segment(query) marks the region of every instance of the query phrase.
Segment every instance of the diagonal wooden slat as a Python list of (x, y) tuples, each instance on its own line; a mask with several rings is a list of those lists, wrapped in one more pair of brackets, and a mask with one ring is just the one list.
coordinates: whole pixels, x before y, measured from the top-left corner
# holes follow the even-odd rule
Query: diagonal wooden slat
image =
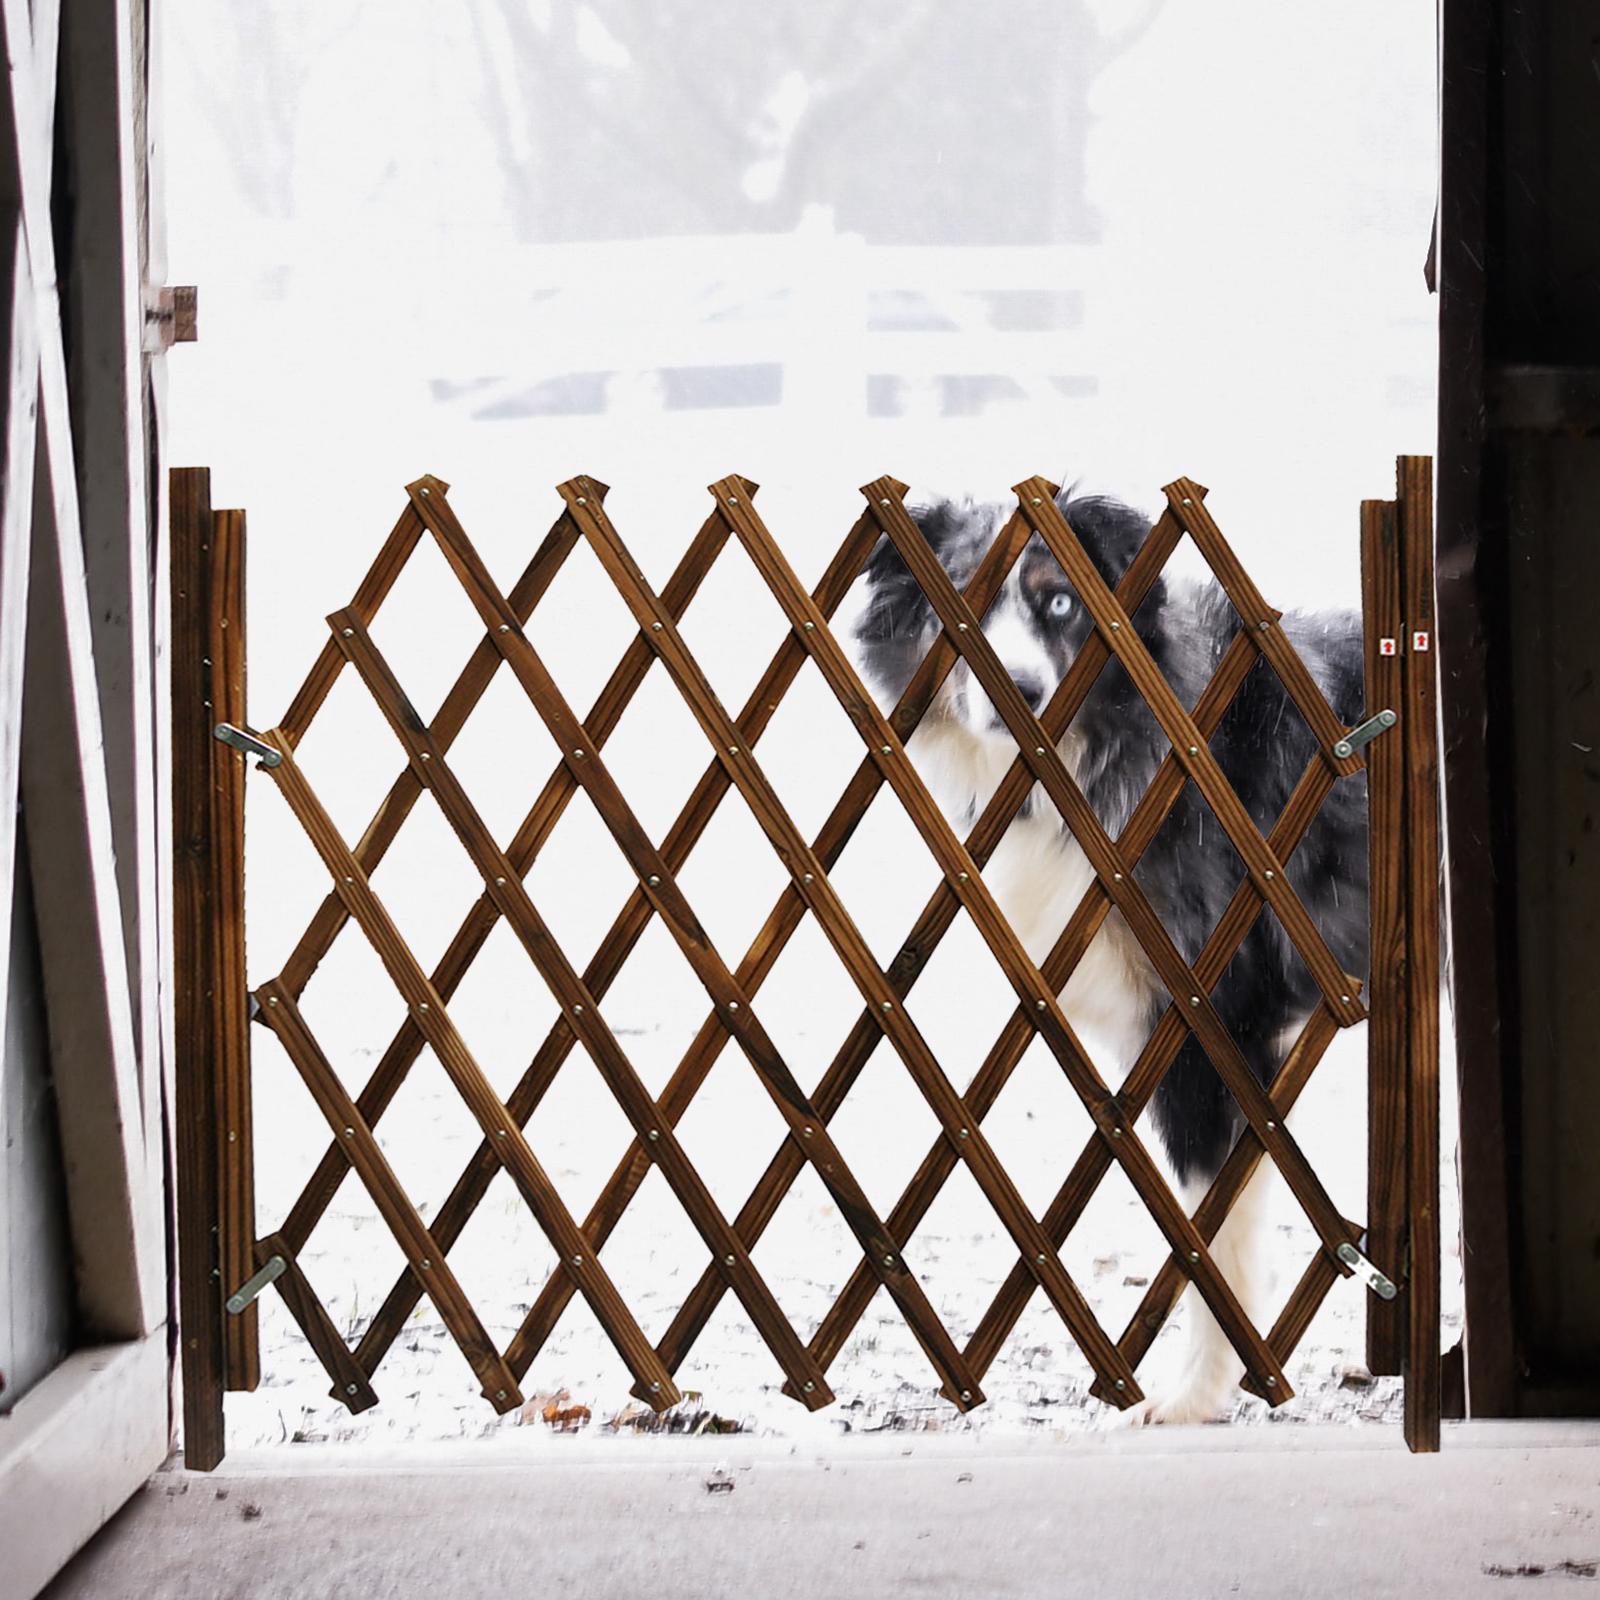
[[(558, 763), (506, 849), (520, 877), (527, 873), (578, 787), (564, 763)], [(401, 1024), (357, 1098), (364, 1117), (374, 1124), (382, 1115), (416, 1059), (424, 1039), (409, 1016)], [(486, 893), (472, 906), (430, 978), (445, 1000), (452, 996), (498, 920), (499, 910)], [(598, 744), (612, 733), (653, 660), (647, 645), (634, 639), (593, 705), (586, 723)], [(373, 872), (422, 789), (407, 766), (353, 852), (365, 872)], [(336, 1192), (345, 1170), (341, 1153), (330, 1145), (282, 1227), (300, 1249)], [(434, 725), (443, 729), (440, 742), (448, 747), (500, 660), (487, 635), (443, 705)], [(687, 607), (727, 534), (712, 517), (695, 537), (663, 593), (678, 615)], [(511, 595), (514, 609), (526, 601), (529, 614), (576, 538), (576, 530), (563, 514)], [(323, 905), (280, 977), (293, 992), (299, 993), (298, 979), (309, 973), (346, 918), (343, 903), (335, 893)], [(500, 1168), (492, 1150), (479, 1147), (483, 1188)], [(434, 1224), (442, 1237), (449, 1234), (444, 1213)], [(558, 1020), (557, 1027), (570, 1044), (573, 1037)], [(440, 479), (425, 480), (442, 494)]]
[[(638, 1136), (650, 1145), (652, 1157), (709, 1248), (716, 1253), (730, 1283), (784, 1371), (813, 1408), (833, 1397), (762, 1277), (728, 1225), (670, 1125), (665, 1120), (601, 1014), (594, 997), (571, 966), (447, 762), (357, 617), (349, 611), (332, 614), (329, 620), (340, 645), (409, 755), (415, 769), (482, 876), (491, 896), (570, 1021)], [(566, 738), (581, 741), (573, 755), (588, 768), (600, 764), (591, 742), (569, 713), (561, 730)], [(673, 915), (693, 917), (664, 894), (656, 901)], [(501, 615), (511, 614), (501, 597)]]
[[(762, 985), (806, 913), (806, 904), (792, 884), (785, 886), (735, 971), (736, 981), (753, 993)], [(811, 846), (826, 870), (832, 868), (882, 784), (881, 774), (869, 760), (861, 762)], [(714, 1009), (693, 1038), (662, 1094), (662, 1109), (676, 1118), (684, 1114), (729, 1037)], [(676, 1371), (726, 1288), (714, 1264), (709, 1266), (657, 1348), (669, 1370)], [(908, 736), (922, 717), (957, 657), (949, 641), (935, 641), (891, 714), (891, 721)], [(1015, 517), (982, 558), (965, 591), (971, 605), (984, 610), (1021, 554), (1029, 532)], [(585, 1222), (585, 1232), (602, 1242), (617, 1224), (647, 1171), (636, 1147), (620, 1163)], [(520, 1352), (535, 1352), (549, 1336), (571, 1295), (561, 1279), (552, 1277), (530, 1309), (512, 1346)], [(830, 1121), (844, 1092), (831, 1069), (813, 1098), (821, 1122)], [(873, 1013), (868, 1010), (858, 1043), (856, 1074), (882, 1035)], [(863, 556), (876, 537), (875, 527), (863, 516), (847, 536), (847, 549), (860, 542)], [(806, 1155), (786, 1138), (776, 1159), (792, 1163), (791, 1184), (806, 1164)], [(766, 1224), (752, 1225), (746, 1208), (734, 1224), (742, 1239), (751, 1247)], [(807, 657), (793, 634), (783, 648), (790, 652), (795, 672)], [(821, 598), (832, 589), (825, 578), (813, 598), (825, 615), (830, 609)], [(772, 711), (781, 688), (773, 695), (751, 700)], [(710, 769), (725, 786), (729, 781), (715, 760)], [(880, 1275), (869, 1267), (868, 1275), (875, 1289)], [(740, 728), (748, 729), (747, 714), (740, 714)], [(671, 848), (663, 846), (663, 854), (671, 862)], [(898, 983), (898, 962), (890, 975)], [(961, 1404), (959, 1389), (951, 1401)]]
[[(836, 640), (813, 630), (806, 635), (814, 660), (917, 828), (957, 892), (974, 925), (1023, 1002), (1036, 1010), (1036, 1027), (1154, 1219), (1175, 1249), (1186, 1252), (1194, 1279), (1223, 1329), (1265, 1386), (1288, 1397), (1287, 1381), (1143, 1145), (1077, 1039), (1051, 986), (1028, 957), (945, 818)], [(723, 511), (780, 605), (797, 625), (806, 620), (806, 595), (756, 512), (724, 483), (712, 486)], [(965, 612), (936, 559), (940, 619), (954, 628), (970, 664), (975, 643), (988, 650), (976, 620)], [(1035, 775), (1065, 776), (1058, 758), (1042, 743), (1026, 754)], [(933, 575), (912, 568), (920, 585), (932, 599)], [(978, 1128), (948, 1131), (972, 1144), (982, 1137)], [(879, 480), (898, 499), (905, 489), (891, 480)]]
[(268, 1234), (257, 1242), (255, 1254), (257, 1266), (265, 1266), (274, 1255), (283, 1259), (286, 1268), (273, 1284), (333, 1382), (340, 1401), (354, 1414), (370, 1408), (379, 1401), (365, 1373), (360, 1370), (342, 1336), (303, 1273), (293, 1252), (281, 1234)]
[[(1348, 974), (1344, 974), (1283, 872), (1282, 862), (1273, 855), (1187, 713), (1054, 502), (1056, 487), (1040, 477), (1015, 486), (1023, 512), (1048, 546), (1175, 750), (1304, 962), (1334, 1015), (1347, 1027), (1366, 1017)], [(1266, 651), (1279, 628), (1264, 605), (1255, 621)], [(1174, 514), (1196, 514), (1195, 496), (1178, 496)]]
[[(1331, 1253), (1349, 1240), (1343, 1220), (1295, 1139), (1274, 1115), (1271, 1103), (1200, 982), (1155, 911), (1147, 895), (1037, 721), (976, 619), (961, 603), (939, 559), (918, 530), (889, 481), (880, 480), (865, 489), (875, 513), (942, 621), (959, 632), (958, 648), (1097, 874), (1101, 885), (1176, 1002), (1188, 1004), (1190, 1026), (1258, 1138), (1271, 1150), (1274, 1162)], [(1108, 645), (1125, 661), (1142, 659), (1164, 687), (1167, 701), (1182, 713), (1191, 752), (1206, 743), (1197, 722), (1181, 706), (1141, 639), (1122, 640), (1122, 633), (1134, 633), (1130, 622), (1113, 618), (1105, 624)], [(1094, 573), (1110, 606), (1117, 603), (1080, 545), (1074, 565)], [(1228, 793), (1242, 814), (1243, 806), (1229, 785)]]
[[(264, 1016), (308, 1088), (412, 1268), (427, 1285), (431, 1299), (494, 1409), (502, 1414), (522, 1405), (522, 1395), (462, 1288), (379, 1147), (376, 1140), (314, 1038), (293, 997), (280, 980), (273, 980), (256, 991)], [(345, 1401), (348, 1395), (335, 1388), (335, 1397)]]
[[(1269, 1340), (1286, 1362), (1300, 1343), (1322, 1303), (1333, 1286), (1340, 1281), (1340, 1273), (1325, 1252), (1319, 1250), (1309, 1262), (1285, 1306), (1269, 1332)], [(1251, 1393), (1259, 1393), (1247, 1375), (1240, 1386)]]
[(577, 1282), (603, 1328), (637, 1381), (644, 1385), (651, 1404), (664, 1409), (681, 1397), (603, 1267), (594, 1259), (561, 1198), (449, 1018), (443, 1004), (296, 763), (289, 737), (274, 729), (261, 736), (282, 758), (267, 769), (338, 887), (352, 917), (374, 948), (426, 1039), (564, 1263)]
[[(805, 1146), (820, 1177), (945, 1384), (963, 1406), (980, 1403), (976, 1385), (898, 1245), (885, 1227), (751, 1004), (750, 993), (727, 968), (690, 907), (665, 859), (657, 852), (530, 641), (507, 619), (511, 614), (447, 503), (440, 497), (418, 508), (553, 738), (568, 741), (568, 763), (635, 872), (639, 874), (658, 915), (709, 994), (723, 1026), (738, 1042), (797, 1140)], [(656, 1142), (653, 1155), (666, 1174), (680, 1168), (686, 1207), (692, 1197), (707, 1219), (702, 1231), (736, 1291), (748, 1267), (746, 1249), (722, 1218), (656, 1107), (635, 1079), (623, 1077), (614, 1041), (620, 1089), (637, 1089), (648, 1107), (635, 1132)], [(470, 804), (463, 793), (453, 793), (442, 758), (430, 763), (427, 781), (465, 842), (474, 829), (467, 825)], [(519, 885), (503, 885), (507, 911), (536, 961), (536, 942), (528, 936), (533, 909)], [(807, 1398), (820, 1391), (820, 1372), (807, 1361), (801, 1378), (792, 1359), (784, 1362), (791, 1382)], [(391, 688), (384, 708), (397, 732), (411, 744), (419, 739), (397, 715)], [(371, 647), (358, 630), (339, 628), (348, 650)], [(380, 694), (367, 661), (357, 664), (374, 695)], [(757, 1307), (746, 1307), (766, 1334)]]
[[(599, 999), (607, 991), (655, 912), (641, 886), (632, 892), (582, 974), (585, 983)], [(713, 758), (662, 842), (661, 855), (677, 871), (696, 845), (732, 784)], [(739, 714), (739, 730), (753, 744), (759, 739), (806, 658), (802, 647), (791, 637), (779, 647)], [(509, 1111), (525, 1126), (577, 1038), (564, 1018), (558, 1018), (506, 1101)], [(646, 1150), (635, 1140), (585, 1222), (584, 1233), (600, 1249), (652, 1164)], [(440, 1209), (434, 1225), (435, 1235), (449, 1248), (482, 1198), (499, 1165), (486, 1143), (479, 1148)], [(367, 1372), (375, 1371), (421, 1293), (407, 1273), (398, 1280), (370, 1324), (357, 1353)], [(821, 612), (831, 615), (858, 574), (877, 534), (868, 519), (860, 518), (820, 580), (815, 598)], [(524, 1374), (572, 1296), (571, 1280), (559, 1273), (547, 1283), (529, 1317), (543, 1307), (549, 1319), (536, 1334), (526, 1320), (506, 1351), (513, 1371)], [(704, 1068), (696, 1078), (687, 1064), (676, 1070), (661, 1096), (662, 1111), (676, 1124), (727, 1036), (713, 1012)], [(607, 699), (604, 691), (584, 723), (598, 744), (609, 725), (601, 715)], [(545, 792), (559, 779), (574, 793), (576, 785), (563, 761)], [(661, 597), (677, 617), (673, 577)], [(532, 813), (517, 836), (542, 840), (544, 834), (531, 831)], [(655, 658), (640, 641), (645, 658), (639, 674)], [(519, 860), (516, 840), (508, 854)]]
[[(952, 1140), (959, 1140), (972, 1174), (1018, 1245), (1030, 1258), (1039, 1281), (1093, 1367), (1131, 1404), (1139, 1395), (1137, 1386), (1004, 1168), (903, 1006), (810, 848), (774, 792), (602, 508), (588, 495), (586, 479), (564, 483), (560, 491), (622, 596), (638, 618), (699, 724), (865, 1000), (879, 1009), (881, 1027)], [(838, 647), (797, 578), (789, 571), (779, 601), (816, 661), (820, 646)], [(730, 477), (713, 487), (720, 508), (749, 550), (746, 532), (751, 516), (741, 481)], [(963, 871), (976, 878), (976, 866), (945, 828), (951, 851), (950, 872)], [(868, 707), (891, 754), (899, 742), (858, 684), (862, 707)], [(911, 770), (902, 750), (887, 775), (905, 803), (904, 778)], [(913, 792), (943, 828), (943, 818), (916, 780)], [(986, 894), (978, 902), (998, 916)]]

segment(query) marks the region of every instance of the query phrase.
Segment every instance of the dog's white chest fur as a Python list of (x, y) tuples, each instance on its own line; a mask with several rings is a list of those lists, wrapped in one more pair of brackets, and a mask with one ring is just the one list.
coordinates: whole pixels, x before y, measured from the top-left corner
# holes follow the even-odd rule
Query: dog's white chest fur
[[(1017, 816), (982, 870), (984, 880), (1033, 962), (1042, 965), (1096, 877), (1078, 843), (1064, 827), (1054, 806), (1036, 786), (1028, 814)], [(1119, 915), (1112, 911), (1075, 969), (1061, 997), (1073, 1029), (1090, 1034), (1117, 1058), (1101, 1063), (1103, 1075), (1116, 1083), (1144, 1043), (1153, 975)], [(945, 722), (925, 726), (908, 747), (915, 762), (959, 833), (964, 833), (992, 796), (1016, 751), (1003, 739), (976, 739), (962, 727)]]

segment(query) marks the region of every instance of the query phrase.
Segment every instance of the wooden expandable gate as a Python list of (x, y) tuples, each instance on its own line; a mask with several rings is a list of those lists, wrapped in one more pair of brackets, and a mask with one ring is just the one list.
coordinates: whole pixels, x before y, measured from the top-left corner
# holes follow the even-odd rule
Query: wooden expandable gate
[[(205, 470), (173, 473), (176, 914), (179, 1165), (186, 1461), (203, 1469), (223, 1456), (222, 1392), (258, 1381), (254, 1296), (274, 1284), (352, 1412), (375, 1404), (374, 1373), (421, 1297), (429, 1297), (497, 1412), (521, 1405), (520, 1382), (574, 1295), (583, 1296), (653, 1408), (677, 1402), (674, 1374), (726, 1292), (735, 1295), (807, 1409), (831, 1401), (827, 1371), (882, 1284), (959, 1410), (981, 1404), (984, 1376), (1036, 1288), (1049, 1299), (1096, 1373), (1095, 1395), (1120, 1408), (1141, 1398), (1136, 1368), (1191, 1281), (1243, 1360), (1246, 1388), (1276, 1406), (1292, 1395), (1283, 1367), (1335, 1280), (1356, 1273), (1371, 1286), (1368, 1355), (1375, 1372), (1405, 1373), (1405, 1437), (1419, 1451), (1438, 1445), (1438, 930), (1430, 462), (1401, 457), (1397, 500), (1362, 506), (1369, 721), (1349, 730), (1337, 718), (1187, 478), (1166, 488), (1166, 508), (1114, 591), (1102, 580), (1040, 477), (1019, 484), (1017, 510), (960, 593), (906, 511), (904, 485), (883, 477), (812, 593), (803, 589), (737, 476), (712, 485), (714, 507), (661, 592), (653, 591), (604, 508), (606, 486), (581, 476), (561, 486), (562, 511), (509, 594), (487, 572), (436, 478), (423, 477), (285, 715), (270, 732), (250, 733), (244, 711), (243, 514), (211, 510)], [(324, 863), (333, 885), (279, 975), (248, 989), (243, 944), (243, 780), (249, 758), (267, 772)], [(1373, 939), (1369, 989), (1341, 970), (1282, 870), (1334, 784), (1365, 768), (1369, 776)], [(367, 627), (423, 537), (436, 541), (485, 630), (431, 724), (421, 721)], [(1035, 716), (989, 646), (978, 621), (1034, 534), (1053, 552), (1096, 625), (1054, 695)], [(925, 790), (904, 746), (955, 661), (964, 658), (1018, 743), (1016, 760), (963, 841)], [(943, 873), (891, 967), (880, 967), (827, 875), (882, 786), (894, 791)], [(1048, 955), (1035, 966), (997, 907), (981, 870), (1037, 782), (1060, 811), (1097, 875)], [(413, 956), (368, 880), (426, 788), (481, 874), (484, 889), (430, 975)], [(498, 845), (448, 763), (452, 742), (504, 663), (559, 746), (560, 759), (508, 845)], [(1110, 838), (1055, 750), (1057, 743), (1112, 657), (1122, 664), (1172, 746), (1118, 838)], [(1105, 1084), (1056, 999), (1113, 907), (1122, 915), (1173, 998), (1122, 1085)], [(992, 1205), (1018, 1253), (1010, 1274), (963, 1348), (943, 1325), (915, 1273), (914, 1229), (961, 1162)], [(499, 1099), (451, 1021), (449, 998), (502, 918), (558, 1001), (561, 1013), (508, 1098)], [(522, 884), (569, 801), (584, 792), (638, 880), (585, 970), (569, 962)], [(1028, 1209), (984, 1133), (983, 1119), (1036, 1034), (1046, 1045), (1096, 1128), (1041, 1218)], [(257, 1237), (252, 1189), (248, 1015), (274, 1032), (330, 1125), (327, 1152), (279, 1229)], [(828, 624), (882, 534), (895, 544), (944, 627), (896, 706), (882, 715)], [(994, 954), (1019, 1003), (969, 1084), (954, 1085), (902, 1003), (961, 909)], [(726, 712), (678, 630), (677, 621), (731, 536), (743, 546), (791, 625), (742, 711)], [(863, 739), (865, 756), (814, 840), (804, 838), (764, 774), (756, 743), (809, 657)], [(630, 699), (658, 660), (710, 743), (707, 768), (659, 847), (638, 821), (601, 753)], [(1193, 964), (1185, 960), (1132, 873), (1187, 781), (1196, 784), (1247, 872)], [(727, 1041), (743, 1052), (789, 1129), (737, 1218), (722, 1214), (674, 1131)], [(1337, 1031), (1369, 1017), (1369, 1219), (1365, 1228), (1338, 1213), (1284, 1120)], [(1166, 1184), (1134, 1124), (1191, 1031), (1242, 1109), (1247, 1127), (1192, 1218)], [(1323, 997), (1268, 1088), (1260, 1087), (1208, 996), (1265, 906), (1279, 919)], [(658, 1100), (645, 1087), (601, 1009), (607, 990), (652, 918), (658, 916), (708, 994), (711, 1009)], [(561, 1259), (506, 1349), (497, 1349), (448, 1264), (450, 1248), (503, 1167)], [(373, 695), (405, 762), (358, 843), (343, 840), (295, 759), (296, 746), (347, 665)], [(1316, 1252), (1270, 1331), (1253, 1326), (1207, 1247), (1264, 1154), (1273, 1162), (1320, 1236)], [(677, 882), (686, 860), (729, 790), (737, 790), (784, 866), (788, 882), (736, 966), (712, 946)], [(587, 715), (579, 717), (544, 666), (529, 620), (578, 540), (592, 548), (640, 629)], [(635, 1138), (581, 1224), (566, 1208), (522, 1131), (576, 1043), (592, 1056)], [(880, 1040), (888, 1041), (942, 1130), (892, 1211), (877, 1213), (828, 1128)], [(711, 1259), (658, 1344), (651, 1345), (601, 1263), (601, 1249), (655, 1165), (708, 1247)], [(341, 929), (352, 920), (377, 953), (408, 1010), (360, 1094), (350, 1098), (296, 1001)], [(809, 1095), (760, 1021), (758, 989), (808, 912), (859, 990), (864, 1009)], [(1117, 1165), (1172, 1249), (1119, 1340), (1101, 1326), (1057, 1253), (1102, 1178)], [(1276, 672), (1320, 746), (1265, 837), (1214, 761), (1207, 742), (1259, 657)], [(750, 1250), (807, 1163), (817, 1171), (862, 1255), (808, 1343), (790, 1326)], [(296, 1258), (351, 1167), (404, 1251), (406, 1268), (352, 1350), (300, 1271)], [(481, 1127), (482, 1143), (429, 1224), (397, 1180), (372, 1131), (426, 1043)], [(1242, 619), (1212, 681), (1191, 709), (1177, 698), (1129, 620), (1187, 533)]]

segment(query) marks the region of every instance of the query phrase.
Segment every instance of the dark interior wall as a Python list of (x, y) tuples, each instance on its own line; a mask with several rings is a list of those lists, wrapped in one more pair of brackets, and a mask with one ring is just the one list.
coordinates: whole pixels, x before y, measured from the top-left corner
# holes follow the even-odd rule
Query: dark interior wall
[(1600, 1166), (1593, 1139), (1600, 1122), (1600, 499), (1600, 0), (1537, 6), (1517, 0), (1447, 0), (1444, 13), (1441, 235), (1440, 634), (1462, 1120), (1463, 1239), (1467, 1297), (1468, 1409), (1479, 1415), (1600, 1413)]

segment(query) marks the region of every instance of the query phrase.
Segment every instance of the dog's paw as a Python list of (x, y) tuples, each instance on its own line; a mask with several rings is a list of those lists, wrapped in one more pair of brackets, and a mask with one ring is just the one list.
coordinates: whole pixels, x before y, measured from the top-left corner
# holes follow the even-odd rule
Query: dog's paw
[(1114, 1416), (1114, 1424), (1121, 1427), (1140, 1427), (1152, 1425), (1193, 1425), (1227, 1421), (1233, 1412), (1228, 1388), (1212, 1385), (1180, 1384), (1173, 1388), (1154, 1393)]

